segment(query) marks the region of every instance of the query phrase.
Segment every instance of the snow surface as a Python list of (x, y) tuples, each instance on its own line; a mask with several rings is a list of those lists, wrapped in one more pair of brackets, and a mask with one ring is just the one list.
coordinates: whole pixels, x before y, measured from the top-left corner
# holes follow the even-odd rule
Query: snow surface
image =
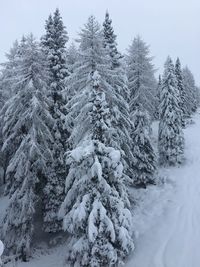
[[(185, 165), (178, 168), (170, 168), (163, 170), (168, 176), (173, 185), (172, 195), (166, 194), (163, 198), (168, 198), (168, 200), (159, 216), (153, 217), (151, 211), (146, 218), (148, 224), (152, 224), (136, 239), (136, 249), (131, 258), (125, 267), (200, 267), (200, 254), (199, 250), (200, 246), (200, 165), (200, 115), (198, 112), (194, 117), (195, 124), (189, 127), (185, 131), (186, 149), (185, 154), (186, 160)], [(153, 205), (158, 206), (160, 199), (158, 199)]]
[[(197, 113), (194, 117), (195, 124), (189, 126), (185, 131), (186, 149), (185, 154), (186, 158), (185, 165), (175, 168), (167, 168), (158, 171), (165, 183), (158, 186), (149, 186), (147, 189), (133, 190), (132, 194), (137, 205), (133, 212), (134, 217), (133, 222), (133, 226), (136, 231), (135, 236), (135, 243), (136, 247), (133, 253), (127, 261), (126, 267), (200, 267), (200, 255), (199, 251), (200, 245), (200, 168), (200, 113)], [(64, 264), (64, 259), (66, 252), (66, 247), (62, 245), (56, 248), (48, 249), (41, 248), (36, 250), (30, 262), (24, 263), (19, 262), (14, 265), (13, 263), (7, 264), (6, 267), (66, 267)], [(2, 214), (7, 202), (6, 198), (1, 198), (0, 209), (0, 216)], [(155, 133), (158, 127), (156, 122), (153, 128), (153, 137), (156, 141)]]
[(65, 255), (66, 251), (66, 247), (63, 245), (53, 249), (45, 249), (45, 250), (41, 248), (41, 250), (38, 249), (34, 254), (32, 260), (31, 258), (29, 262), (11, 262), (5, 265), (7, 267), (66, 267), (66, 265), (64, 263)]

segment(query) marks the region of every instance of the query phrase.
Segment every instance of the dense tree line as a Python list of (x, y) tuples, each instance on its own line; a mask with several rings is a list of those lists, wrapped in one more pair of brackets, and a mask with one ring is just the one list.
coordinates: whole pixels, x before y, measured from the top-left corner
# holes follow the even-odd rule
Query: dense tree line
[[(75, 266), (120, 266), (134, 248), (131, 208), (135, 206), (130, 202), (129, 187), (144, 188), (157, 183), (157, 165), (172, 166), (183, 163), (184, 157), (184, 140), (183, 129), (199, 105), (200, 95), (193, 76), (188, 67), (182, 68), (179, 58), (174, 65), (169, 56), (164, 67), (164, 73), (156, 81), (155, 70), (148, 45), (138, 36), (133, 40), (126, 56), (119, 52), (111, 19), (107, 11), (102, 26), (91, 15), (81, 30), (76, 44), (68, 45), (68, 35), (58, 8), (53, 15), (50, 15), (45, 24), (45, 33), (38, 42), (32, 34), (22, 37), (21, 41), (16, 41), (7, 56), (7, 62), (2, 64), (0, 79), (0, 159), (5, 195), (9, 197), (9, 203), (0, 230), (8, 255), (15, 255), (25, 261), (31, 256), (36, 228), (36, 224), (53, 239), (61, 233), (67, 239), (66, 250), (66, 263)], [(159, 154), (157, 158), (151, 136), (151, 122), (159, 118), (158, 149)]]

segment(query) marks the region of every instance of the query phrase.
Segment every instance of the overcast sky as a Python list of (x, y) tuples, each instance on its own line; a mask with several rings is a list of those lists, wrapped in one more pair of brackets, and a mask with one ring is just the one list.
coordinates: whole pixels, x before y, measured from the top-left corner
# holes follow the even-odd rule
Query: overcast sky
[(113, 21), (115, 32), (118, 36), (118, 44), (121, 51), (124, 52), (130, 44), (134, 37), (138, 34), (150, 45), (151, 53), (155, 57), (154, 62), (157, 68), (161, 68), (167, 56), (170, 55), (174, 58), (179, 56), (183, 65), (187, 64), (195, 76), (197, 82), (200, 86), (200, 0), (0, 0), (0, 8), (1, 12), (0, 21), (0, 61), (5, 60), (5, 52), (7, 52), (15, 39), (19, 39), (22, 35), (31, 32), (38, 38), (44, 33), (44, 23), (49, 14), (54, 11), (56, 7), (59, 7), (71, 41), (74, 39), (82, 26), (87, 20), (88, 16), (92, 14), (102, 23), (107, 8)]

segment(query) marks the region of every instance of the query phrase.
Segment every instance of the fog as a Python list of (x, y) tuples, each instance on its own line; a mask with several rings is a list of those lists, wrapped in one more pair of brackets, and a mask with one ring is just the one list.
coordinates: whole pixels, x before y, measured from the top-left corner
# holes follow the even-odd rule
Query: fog
[(44, 32), (44, 24), (46, 19), (50, 13), (54, 12), (55, 8), (59, 8), (68, 32), (71, 41), (74, 39), (82, 26), (87, 20), (88, 16), (92, 14), (96, 16), (100, 23), (102, 23), (106, 10), (108, 10), (112, 19), (119, 47), (119, 49), (124, 53), (135, 36), (139, 34), (146, 43), (150, 44), (151, 53), (154, 57), (154, 64), (158, 69), (157, 74), (162, 71), (162, 66), (168, 54), (175, 59), (179, 55), (183, 65), (187, 64), (193, 73), (198, 84), (200, 84), (200, 61), (199, 57), (200, 41), (200, 27), (199, 22), (200, 4), (200, 0), (163, 0), (97, 0), (75, 0), (71, 1), (63, 0), (0, 0), (0, 8), (1, 12), (0, 21), (0, 34), (1, 38), (0, 45), (0, 61), (5, 61), (5, 54), (9, 49), (15, 39), (20, 39), (22, 35), (32, 32), (38, 39)]

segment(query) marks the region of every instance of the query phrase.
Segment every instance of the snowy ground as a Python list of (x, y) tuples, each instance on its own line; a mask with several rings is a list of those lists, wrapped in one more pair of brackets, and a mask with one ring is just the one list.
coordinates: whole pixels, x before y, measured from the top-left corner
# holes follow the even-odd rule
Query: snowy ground
[(64, 246), (60, 246), (55, 249), (53, 249), (43, 250), (45, 249), (39, 250), (39, 249), (34, 253), (34, 257), (28, 262), (20, 262), (13, 261), (5, 265), (7, 267), (62, 267), (67, 265), (64, 265), (64, 256), (65, 248)]
[[(147, 222), (151, 225), (136, 239), (136, 247), (135, 252), (126, 267), (200, 267), (200, 254), (199, 250), (200, 246), (200, 114), (196, 114), (194, 117), (195, 124), (188, 127), (185, 131), (186, 149), (185, 153), (186, 159), (185, 165), (178, 168), (171, 168), (164, 170), (172, 184), (174, 183), (172, 194), (165, 195), (163, 198), (168, 200), (167, 203), (163, 201), (163, 210), (158, 217), (152, 218)], [(154, 203), (156, 207), (159, 203)], [(158, 198), (156, 202), (160, 202)]]
[[(191, 125), (185, 130), (186, 148), (185, 154), (186, 156), (186, 161), (185, 165), (178, 168), (173, 168), (163, 169), (158, 172), (165, 178), (165, 184), (158, 186), (151, 186), (146, 190), (143, 189), (132, 192), (134, 199), (140, 204), (133, 211), (134, 218), (133, 227), (136, 231), (135, 241), (136, 249), (127, 262), (126, 267), (200, 267), (200, 254), (199, 250), (200, 246), (200, 114), (196, 114), (194, 117), (195, 124)], [(6, 267), (62, 267), (63, 265), (65, 250), (65, 246), (60, 246), (55, 249), (37, 250), (34, 255), (34, 258), (28, 263), (7, 264)], [(1, 215), (6, 205), (6, 199), (2, 198), (0, 206)], [(154, 124), (154, 138), (156, 141), (155, 133), (157, 130), (157, 124)]]

